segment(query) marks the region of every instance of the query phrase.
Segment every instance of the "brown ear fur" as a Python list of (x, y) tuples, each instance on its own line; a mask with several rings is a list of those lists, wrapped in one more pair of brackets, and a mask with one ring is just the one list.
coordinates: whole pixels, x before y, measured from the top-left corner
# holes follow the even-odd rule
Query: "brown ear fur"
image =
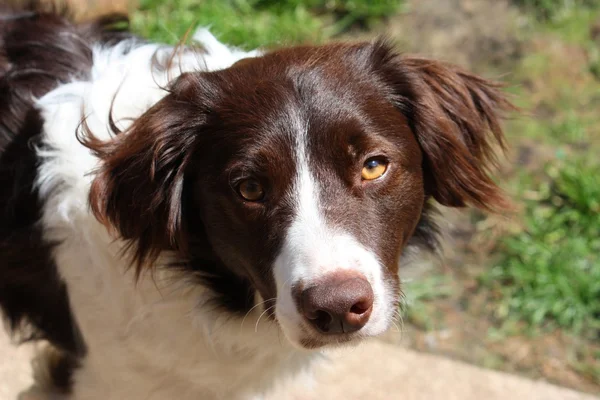
[(515, 109), (501, 90), (501, 85), (466, 72), (455, 66), (427, 59), (399, 56), (391, 50), (391, 46), (383, 41), (379, 41), (374, 44), (372, 56), (376, 67), (387, 86), (392, 88), (392, 97), (396, 105), (407, 117), (424, 153), (424, 169), (426, 180), (426, 191), (442, 205), (454, 207), (474, 206), (487, 210), (497, 210), (510, 208), (510, 203), (488, 173), (496, 162), (495, 151), (505, 149), (501, 120), (505, 112)]
[[(124, 239), (129, 240), (138, 274), (145, 263), (154, 261), (162, 249), (185, 250), (184, 231), (182, 225), (182, 198), (184, 173), (194, 147), (197, 131), (203, 122), (203, 114), (198, 108), (192, 109), (192, 102), (180, 101), (186, 78), (183, 74), (179, 81), (167, 96), (157, 103), (139, 118), (124, 132), (119, 132), (112, 140), (105, 142), (97, 140), (84, 123), (84, 134), (81, 141), (101, 159), (102, 163), (92, 184), (89, 198), (92, 211), (99, 221), (116, 229)], [(111, 123), (113, 130), (117, 128)]]

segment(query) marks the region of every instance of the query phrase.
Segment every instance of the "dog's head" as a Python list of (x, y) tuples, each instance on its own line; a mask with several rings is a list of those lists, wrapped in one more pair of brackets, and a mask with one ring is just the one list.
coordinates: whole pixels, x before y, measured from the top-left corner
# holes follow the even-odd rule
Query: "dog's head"
[(169, 93), (111, 142), (93, 144), (103, 162), (91, 191), (91, 207), (98, 218), (116, 228), (122, 237), (130, 241), (139, 269), (147, 267), (162, 250), (174, 250), (194, 268), (237, 282), (242, 301), (235, 304), (242, 314), (253, 306), (253, 292), (259, 293), (290, 342), (308, 349), (381, 333), (389, 327), (397, 310), (399, 295), (398, 261), (423, 215), (423, 207), (430, 197), (452, 208), (473, 205), (487, 210), (504, 206), (503, 197), (487, 172), (493, 157), (493, 145), (503, 143), (498, 114), (510, 107), (495, 84), (439, 62), (399, 56), (383, 41), (373, 43), (299, 47), (275, 51), (256, 58), (246, 59), (225, 70), (182, 74), (169, 88)]

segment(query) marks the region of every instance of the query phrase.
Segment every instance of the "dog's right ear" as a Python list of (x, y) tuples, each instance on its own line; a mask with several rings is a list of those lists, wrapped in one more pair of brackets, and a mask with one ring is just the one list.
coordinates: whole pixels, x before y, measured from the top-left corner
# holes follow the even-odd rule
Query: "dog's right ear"
[(87, 130), (81, 141), (94, 152), (102, 161), (92, 184), (89, 199), (92, 211), (99, 221), (118, 232), (121, 237), (129, 241), (138, 275), (142, 268), (151, 264), (163, 250), (185, 251), (187, 241), (183, 221), (182, 195), (186, 170), (195, 148), (197, 137), (205, 123), (206, 105), (202, 104), (198, 86), (200, 80), (191, 74), (182, 74), (169, 90), (168, 94), (140, 117), (124, 132), (120, 132), (109, 141), (99, 141)]

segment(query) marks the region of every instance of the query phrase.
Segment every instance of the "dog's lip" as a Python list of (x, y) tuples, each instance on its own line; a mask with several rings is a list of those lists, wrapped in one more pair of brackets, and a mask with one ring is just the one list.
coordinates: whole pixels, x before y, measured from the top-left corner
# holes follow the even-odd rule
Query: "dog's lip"
[(356, 342), (357, 343), (361, 340), (371, 336), (360, 332), (356, 332), (347, 334), (342, 334), (328, 335), (319, 333), (313, 328), (302, 324), (300, 328), (302, 335), (299, 340), (301, 347), (312, 350), (327, 347), (336, 347), (340, 345)]
[(365, 338), (365, 336), (354, 334), (344, 335), (329, 338), (325, 337), (306, 336), (300, 339), (300, 345), (304, 348), (309, 350), (313, 350), (325, 348), (332, 348), (346, 344), (353, 343), (357, 343), (361, 340)]

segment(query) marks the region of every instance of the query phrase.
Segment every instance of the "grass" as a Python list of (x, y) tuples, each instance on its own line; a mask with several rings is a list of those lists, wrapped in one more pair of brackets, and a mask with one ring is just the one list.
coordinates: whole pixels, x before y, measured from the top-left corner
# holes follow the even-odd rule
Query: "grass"
[(585, 9), (597, 7), (599, 1), (595, 0), (516, 0), (513, 2), (524, 8), (528, 12), (532, 14), (539, 19), (545, 21), (550, 21), (554, 19), (559, 18), (563, 15), (570, 12)]
[(524, 321), (529, 328), (538, 329), (559, 328), (584, 336), (595, 337), (600, 329), (600, 163), (589, 158), (574, 158), (554, 162), (547, 169), (547, 178), (535, 187), (521, 186), (521, 190), (527, 190), (528, 195), (520, 194), (525, 200), (524, 222), (521, 231), (502, 240), (498, 250), (501, 255), (501, 261), (482, 276), (483, 284), (495, 291), (498, 297), (496, 316), (506, 322)]
[[(600, 3), (587, 2), (585, 6), (574, 7), (578, 1), (531, 0), (529, 5), (539, 4), (531, 23), (534, 28), (531, 49), (516, 69), (515, 75), (522, 88), (519, 94), (525, 109), (532, 110), (532, 117), (515, 120), (510, 126), (513, 143), (518, 143), (524, 138), (534, 139), (539, 147), (546, 147), (554, 154), (543, 171), (518, 171), (516, 179), (512, 183), (515, 197), (523, 202), (524, 208), (519, 231), (502, 238), (496, 250), (499, 261), (481, 277), (482, 285), (493, 292), (497, 301), (495, 315), (505, 324), (524, 323), (530, 333), (556, 328), (582, 337), (595, 338), (600, 331), (600, 164), (594, 154), (600, 154), (600, 128), (597, 123), (600, 106), (600, 82), (595, 73), (598, 62), (598, 45), (590, 35), (590, 26), (600, 18)], [(550, 12), (544, 7), (555, 7)]]
[(281, 0), (141, 0), (139, 12), (135, 13), (132, 20), (133, 29), (143, 36), (159, 41), (174, 43), (184, 36), (188, 29), (198, 26), (208, 26), (223, 42), (246, 48), (307, 42), (318, 42), (341, 33), (350, 27), (357, 24), (366, 28), (381, 19), (396, 12), (402, 4), (401, 0)]
[[(202, 1), (184, 0), (180, 1), (172, 0), (163, 1), (153, 0), (141, 0), (141, 12), (135, 14), (132, 23), (134, 30), (144, 36), (154, 40), (175, 43), (182, 37), (188, 29), (198, 26), (207, 26), (223, 41), (230, 44), (250, 48), (278, 43), (282, 41), (291, 42), (301, 42), (307, 40), (313, 40), (317, 41), (322, 39), (323, 24), (321, 20), (308, 12), (305, 7), (289, 8), (282, 8), (273, 13), (268, 9), (254, 8), (251, 1), (206, 0)], [(165, 14), (170, 17), (164, 19)]]
[(436, 319), (431, 313), (427, 303), (433, 300), (442, 299), (451, 296), (453, 291), (449, 278), (444, 275), (434, 275), (416, 280), (412, 280), (403, 282), (403, 291), (404, 295), (402, 303), (403, 315), (405, 315), (407, 321), (416, 326), (428, 331), (436, 329), (437, 324)]

